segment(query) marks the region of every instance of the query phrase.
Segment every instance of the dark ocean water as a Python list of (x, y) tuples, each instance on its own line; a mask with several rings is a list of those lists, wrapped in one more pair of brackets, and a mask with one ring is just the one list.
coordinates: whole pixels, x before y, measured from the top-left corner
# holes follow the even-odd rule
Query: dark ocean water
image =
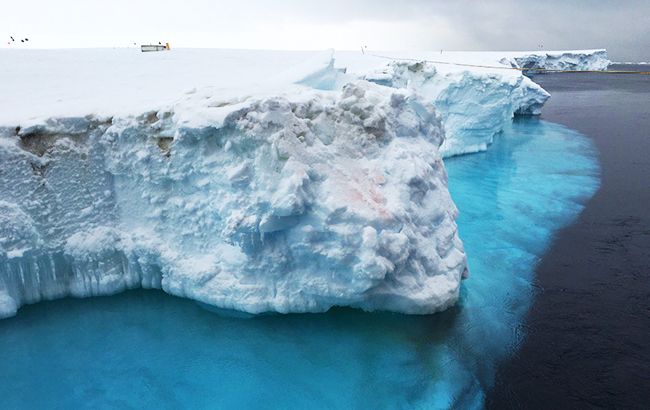
[[(598, 148), (601, 167), (601, 187), (575, 223), (561, 231), (537, 268), (535, 282), (538, 292), (525, 321), (526, 338), (518, 352), (502, 365), (497, 374), (496, 386), (487, 397), (490, 408), (650, 408), (650, 76), (602, 74), (552, 74), (534, 77), (536, 81), (553, 95), (543, 110), (542, 119), (563, 124), (588, 136)], [(626, 66), (612, 68), (647, 71), (647, 66)]]

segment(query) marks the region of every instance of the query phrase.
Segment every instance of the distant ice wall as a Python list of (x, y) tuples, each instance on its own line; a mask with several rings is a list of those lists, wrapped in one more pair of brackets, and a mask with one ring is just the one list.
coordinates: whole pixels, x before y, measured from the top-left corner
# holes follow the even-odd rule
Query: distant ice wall
[(518, 68), (560, 70), (606, 70), (611, 63), (605, 49), (597, 50), (556, 51), (543, 52), (545, 51), (519, 53), (503, 58), (502, 62)]

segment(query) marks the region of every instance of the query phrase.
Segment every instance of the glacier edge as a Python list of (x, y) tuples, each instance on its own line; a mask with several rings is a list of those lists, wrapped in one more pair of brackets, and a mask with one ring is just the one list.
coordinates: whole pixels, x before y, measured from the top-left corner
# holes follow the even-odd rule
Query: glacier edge
[[(251, 312), (320, 312), (337, 305), (420, 314), (440, 311), (457, 302), (460, 280), (467, 275), (466, 257), (455, 224), (457, 211), (448, 193), (443, 157), (486, 150), (494, 137), (515, 114), (536, 115), (550, 95), (520, 73), (441, 68), (425, 63), (362, 61), (343, 53), (327, 63), (307, 79), (315, 83), (299, 85), (298, 77), (280, 90), (238, 94), (218, 88), (193, 90), (181, 99), (153, 111), (142, 110), (140, 115), (100, 115), (57, 117), (17, 123), (22, 126), (0, 128), (0, 310), (0, 317), (13, 316), (22, 304), (69, 296), (81, 297), (114, 293), (133, 288), (155, 288), (224, 308)], [(507, 64), (565, 65), (574, 61), (604, 65), (601, 51), (590, 53), (570, 53), (557, 58), (539, 57), (501, 62)]]
[[(455, 224), (456, 210), (446, 187), (446, 174), (438, 149), (443, 137), (440, 122), (432, 108), (407, 93), (361, 81), (347, 84), (340, 92), (308, 93), (295, 102), (283, 96), (250, 101), (231, 110), (220, 127), (188, 128), (176, 121), (173, 111), (102, 121), (93, 118), (53, 120), (45, 127), (22, 128), (17, 135), (5, 137), (0, 155), (13, 174), (0, 174), (5, 222), (0, 231), (0, 282), (3, 316), (12, 315), (20, 304), (61, 297), (109, 294), (136, 287), (157, 288), (217, 306), (249, 312), (318, 312), (337, 305), (425, 314), (445, 309), (457, 300), (460, 278), (467, 273), (465, 257)], [(11, 211), (27, 217), (11, 217)]]

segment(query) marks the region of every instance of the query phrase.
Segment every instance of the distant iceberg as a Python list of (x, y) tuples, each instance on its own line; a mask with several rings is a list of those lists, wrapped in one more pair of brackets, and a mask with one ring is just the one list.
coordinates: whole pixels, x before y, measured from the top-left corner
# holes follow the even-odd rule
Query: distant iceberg
[(528, 52), (508, 53), (509, 55), (503, 58), (501, 62), (506, 63), (518, 68), (531, 69), (562, 70), (606, 70), (611, 63), (604, 48), (594, 50), (560, 51), (548, 51)]

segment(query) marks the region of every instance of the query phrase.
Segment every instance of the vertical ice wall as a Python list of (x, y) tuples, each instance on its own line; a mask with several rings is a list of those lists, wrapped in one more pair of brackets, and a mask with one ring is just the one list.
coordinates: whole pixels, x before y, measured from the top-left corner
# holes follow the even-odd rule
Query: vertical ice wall
[[(90, 249), (86, 255), (73, 255), (66, 251), (66, 243), (82, 232), (90, 232), (114, 223), (116, 217), (115, 194), (112, 177), (103, 167), (104, 152), (96, 142), (109, 125), (100, 121), (77, 119), (71, 120), (50, 121), (46, 124), (26, 129), (5, 129), (0, 137), (0, 226), (0, 316), (12, 315), (21, 304), (71, 295), (86, 296), (118, 292), (127, 288), (159, 286), (160, 279), (153, 265), (138, 266), (138, 260), (128, 260), (123, 253), (112, 249)], [(87, 238), (86, 244), (97, 243), (95, 238)]]
[(272, 97), (218, 106), (223, 119), (202, 127), (187, 127), (184, 115), (197, 109), (196, 104), (210, 104), (202, 93), (179, 104), (176, 110), (108, 120), (84, 119), (53, 121), (2, 137), (0, 156), (5, 165), (0, 186), (6, 215), (26, 215), (3, 227), (0, 273), (4, 315), (12, 314), (19, 304), (68, 295), (85, 296), (115, 292), (132, 287), (160, 287), (173, 294), (193, 298), (216, 306), (251, 312), (322, 311), (336, 305), (424, 314), (444, 309), (457, 301), (460, 280), (466, 272), (465, 255), (455, 227), (456, 210), (447, 191), (446, 173), (438, 150), (443, 138), (441, 125), (431, 106), (423, 103), (411, 94), (362, 81), (345, 85), (340, 92), (307, 91), (299, 96)]
[(395, 61), (380, 70), (365, 76), (367, 80), (392, 87), (411, 90), (434, 104), (442, 117), (446, 137), (441, 149), (443, 156), (447, 156), (484, 151), (493, 140), (494, 136), (510, 123), (515, 114), (537, 115), (550, 95), (539, 86), (518, 72), (504, 72), (479, 70), (469, 71), (463, 69), (439, 73), (434, 64), (425, 62), (403, 62)]
[(546, 51), (511, 53), (500, 61), (506, 64), (519, 68), (532, 69), (563, 70), (606, 70), (611, 63), (608, 58), (607, 51), (602, 48), (597, 50), (557, 51)]

